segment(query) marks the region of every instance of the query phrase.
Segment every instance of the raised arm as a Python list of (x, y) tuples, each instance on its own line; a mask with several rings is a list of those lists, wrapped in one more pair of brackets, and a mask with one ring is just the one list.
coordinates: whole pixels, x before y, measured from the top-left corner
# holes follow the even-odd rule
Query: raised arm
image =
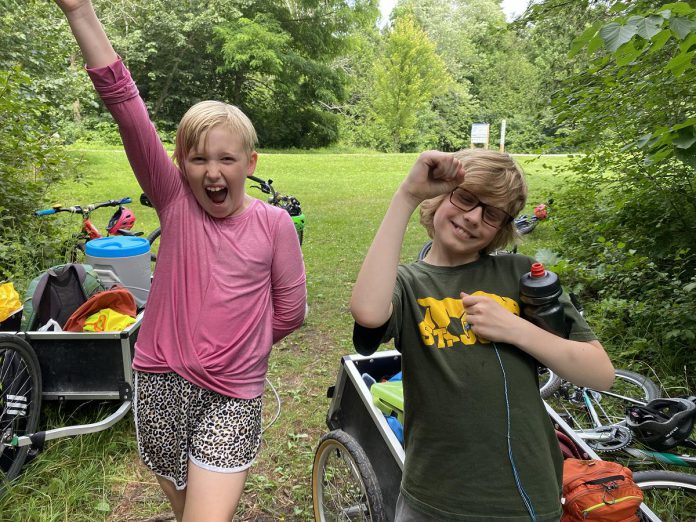
[(80, 48), (87, 66), (91, 68), (103, 67), (112, 63), (116, 60), (117, 56), (100, 22), (97, 17), (92, 4), (90, 0), (55, 0), (66, 16), (72, 32)]
[(368, 328), (375, 328), (384, 324), (392, 314), (392, 295), (394, 288), (402, 243), (407, 225), (412, 213), (422, 201), (449, 192), (463, 181), (464, 173), (459, 161), (449, 154), (436, 151), (428, 151), (421, 154), (396, 192), (367, 254), (357, 278), (353, 291), (350, 306), (352, 315), (357, 323)]
[(182, 184), (181, 178), (162, 144), (155, 128), (150, 119), (143, 101), (125, 66), (121, 63), (96, 15), (90, 0), (54, 0), (65, 14), (84, 57), (90, 77), (99, 95), (118, 125), (128, 159), (141, 187), (145, 191), (159, 213), (163, 211), (168, 202), (173, 201)]

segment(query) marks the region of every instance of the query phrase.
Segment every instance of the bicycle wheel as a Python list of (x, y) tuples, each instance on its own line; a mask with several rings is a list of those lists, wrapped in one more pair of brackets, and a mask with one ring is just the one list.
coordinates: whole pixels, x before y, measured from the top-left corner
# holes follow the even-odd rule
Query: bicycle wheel
[(157, 253), (159, 246), (159, 241), (161, 233), (161, 228), (158, 227), (154, 230), (148, 235), (147, 239), (150, 244), (151, 248), (151, 253), (150, 255), (152, 263), (155, 263), (157, 259)]
[(35, 433), (38, 425), (41, 401), (41, 378), (38, 360), (32, 347), (23, 339), (13, 336), (2, 336), (0, 340), (0, 407), (2, 411), (0, 418), (0, 493), (4, 490), (8, 482), (15, 478), (19, 473), (27, 457), (29, 446), (19, 448), (11, 444), (17, 437)]
[(635, 372), (619, 369), (615, 369), (615, 380), (610, 390), (601, 392), (575, 386), (570, 383), (563, 383), (550, 402), (551, 406), (576, 430), (591, 430), (600, 426), (625, 425), (625, 411), (627, 407), (638, 403), (644, 404), (661, 396), (661, 390), (655, 383), (648, 378)]
[(562, 379), (548, 368), (540, 367), (538, 369), (540, 396), (544, 399), (548, 399), (562, 386)]
[(662, 521), (679, 521), (696, 520), (696, 475), (692, 474), (669, 471), (655, 470), (651, 471), (635, 472), (633, 476), (634, 480), (643, 492), (644, 496), (644, 502)]
[(423, 260), (429, 252), (432, 246), (432, 240), (428, 240), (421, 249), (418, 255), (417, 260)]
[(335, 430), (322, 437), (315, 454), (312, 473), (312, 491), (315, 520), (319, 522), (328, 522), (354, 520), (381, 522), (386, 520), (381, 491), (374, 471), (363, 449), (353, 437), (341, 430)]

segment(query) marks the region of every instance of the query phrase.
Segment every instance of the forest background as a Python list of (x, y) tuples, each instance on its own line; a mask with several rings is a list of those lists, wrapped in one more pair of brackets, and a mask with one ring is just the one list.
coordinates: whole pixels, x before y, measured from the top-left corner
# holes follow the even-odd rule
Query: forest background
[[(507, 120), (506, 151), (540, 155), (536, 162), (523, 158), (531, 187), (552, 186), (548, 193), (535, 193), (533, 203), (554, 197), (552, 217), (534, 236), (548, 239), (535, 255), (559, 274), (567, 289), (579, 295), (590, 321), (618, 366), (638, 370), (658, 380), (669, 395), (696, 394), (696, 92), (696, 1), (538, 0), (516, 21), (506, 21), (499, 0), (398, 0), (389, 20), (379, 20), (378, 0), (190, 0), (95, 0), (95, 5), (116, 48), (132, 72), (163, 140), (170, 143), (178, 120), (189, 106), (203, 99), (222, 99), (240, 106), (254, 120), (268, 165), (290, 173), (282, 182), (306, 204), (310, 229), (303, 249), (312, 274), (307, 278), (313, 310), (306, 327), (274, 351), (274, 358), (298, 357), (296, 367), (272, 365), (270, 376), (280, 381), (285, 405), (282, 427), (271, 434), (263, 463), (249, 482), (248, 514), (265, 497), (261, 512), (286, 513), (309, 517), (307, 471), (326, 406), (319, 391), (334, 375), (339, 353), (350, 351), (349, 313), (344, 309), (354, 272), (394, 188), (416, 152), (429, 147), (449, 151), (469, 146), (471, 123), (490, 122), (492, 147), (497, 147), (501, 120)], [(84, 183), (104, 172), (127, 177), (127, 166), (104, 151), (120, 144), (117, 131), (94, 93), (67, 25), (54, 3), (44, 0), (0, 0), (0, 281), (12, 280), (21, 292), (36, 274), (60, 257), (72, 233), (55, 220), (32, 218), (32, 211), (50, 206), (54, 193), (89, 192)], [(131, 505), (141, 486), (157, 491), (136, 462), (131, 425), (56, 447), (31, 464), (42, 467), (2, 503), (2, 512), (35, 510), (54, 514), (36, 520), (96, 520), (94, 513), (125, 521), (114, 505)], [(336, 259), (338, 240), (349, 247), (351, 259)], [(547, 158), (548, 153), (570, 154), (569, 158)], [(318, 419), (307, 432), (307, 419)], [(90, 440), (99, 450), (85, 450)], [(312, 379), (302, 373), (312, 367)]]
[[(116, 48), (132, 71), (163, 140), (171, 141), (178, 120), (187, 108), (201, 99), (224, 99), (241, 107), (256, 124), (262, 151), (409, 152), (430, 148), (451, 151), (468, 146), (471, 123), (490, 122), (494, 147), (501, 120), (507, 121), (506, 148), (511, 153), (574, 153), (573, 159), (562, 168), (573, 173), (553, 195), (559, 208), (552, 223), (562, 241), (553, 247), (552, 264), (569, 287), (589, 303), (602, 339), (613, 343), (627, 359), (659, 361), (668, 375), (677, 375), (694, 393), (693, 370), (696, 365), (696, 197), (696, 111), (695, 107), (696, 1), (537, 0), (517, 21), (507, 22), (498, 0), (399, 0), (388, 22), (380, 24), (377, 0), (216, 0), (177, 2), (161, 0), (95, 0), (95, 5)], [(58, 8), (45, 0), (0, 0), (0, 280), (14, 280), (21, 290), (65, 239), (65, 232), (30, 217), (33, 210), (48, 205), (51, 186), (80, 181), (79, 157), (69, 152), (88, 143), (119, 144), (118, 132), (93, 92), (77, 49)]]

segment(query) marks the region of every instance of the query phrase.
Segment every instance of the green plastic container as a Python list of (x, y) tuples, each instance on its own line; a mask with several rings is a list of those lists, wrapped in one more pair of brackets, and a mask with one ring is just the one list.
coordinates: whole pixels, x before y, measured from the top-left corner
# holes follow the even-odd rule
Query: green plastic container
[(399, 421), (403, 424), (404, 420), (404, 402), (402, 381), (395, 381), (393, 382), (382, 382), (373, 384), (370, 389), (375, 406), (387, 416), (392, 415), (396, 416)]

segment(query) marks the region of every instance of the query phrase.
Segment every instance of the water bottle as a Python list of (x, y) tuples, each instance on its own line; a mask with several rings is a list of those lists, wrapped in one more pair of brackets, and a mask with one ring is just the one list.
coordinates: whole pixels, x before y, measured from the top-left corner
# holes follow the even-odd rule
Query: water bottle
[(523, 275), (520, 280), (520, 299), (522, 303), (522, 315), (529, 321), (543, 329), (562, 337), (567, 338), (569, 334), (569, 328), (563, 307), (559, 300), (562, 290), (558, 276), (554, 273), (546, 270), (542, 263), (533, 263), (531, 271)]

